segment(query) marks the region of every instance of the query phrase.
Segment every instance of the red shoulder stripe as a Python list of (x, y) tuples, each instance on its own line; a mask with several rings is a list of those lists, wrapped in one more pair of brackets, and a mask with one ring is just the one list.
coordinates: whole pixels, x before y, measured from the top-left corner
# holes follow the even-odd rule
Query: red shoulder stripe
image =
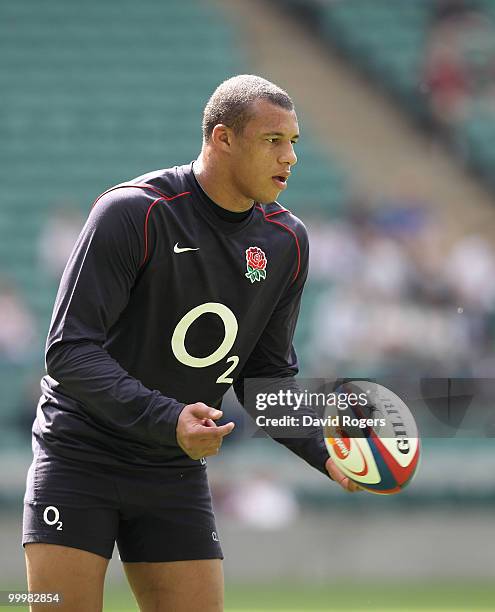
[(152, 186), (145, 183), (140, 184), (124, 184), (115, 186), (107, 190), (98, 196), (92, 205), (92, 209), (100, 198), (114, 190), (122, 188), (135, 188), (148, 189), (160, 195), (162, 199), (169, 201), (181, 196), (186, 195), (192, 193), (189, 191), (183, 192), (172, 196), (168, 196), (159, 190)]
[(291, 233), (295, 240), (296, 247), (297, 251), (297, 267), (292, 283), (297, 279), (300, 269), (300, 263), (301, 259), (299, 242), (296, 234), (291, 228), (284, 224), (278, 221), (273, 220), (269, 218), (275, 214), (278, 214), (282, 212), (290, 212), (285, 209), (266, 215), (261, 205), (257, 205), (256, 208), (258, 208), (262, 213), (265, 221), (275, 224), (280, 226), (290, 233)]
[(182, 196), (192, 193), (188, 191), (177, 194), (173, 196), (163, 196), (155, 200), (149, 207), (146, 216), (145, 221), (144, 232), (145, 250), (143, 259), (140, 265), (141, 268), (147, 259), (148, 253), (148, 220), (152, 209), (158, 202), (165, 201), (169, 202), (178, 198)]
[(282, 210), (275, 211), (265, 215), (265, 218), (268, 218), (275, 215), (286, 212), (291, 212), (286, 209), (280, 209)]
[(107, 190), (98, 196), (94, 202), (92, 208), (95, 206), (99, 199), (110, 192), (120, 188), (137, 188), (148, 189), (162, 196), (153, 201), (148, 208), (145, 219), (144, 232), (144, 240), (145, 246), (143, 259), (140, 265), (141, 268), (148, 256), (148, 222), (151, 211), (156, 204), (161, 201), (166, 201), (168, 202), (176, 199), (182, 196), (190, 194), (190, 191), (183, 192), (172, 196), (167, 196), (157, 189), (150, 185), (144, 183), (142, 184), (126, 184), (115, 186)]
[(148, 220), (152, 209), (158, 202), (163, 201), (163, 198), (156, 198), (153, 202), (149, 207), (146, 215), (144, 229), (144, 240), (145, 246), (143, 259), (140, 264), (140, 267), (142, 267), (146, 260), (148, 255)]

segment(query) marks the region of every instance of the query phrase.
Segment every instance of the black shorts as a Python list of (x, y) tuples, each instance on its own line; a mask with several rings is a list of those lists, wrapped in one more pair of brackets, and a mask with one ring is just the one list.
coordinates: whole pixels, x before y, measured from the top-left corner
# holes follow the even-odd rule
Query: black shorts
[(211, 504), (211, 498), (205, 466), (201, 465), (183, 469), (159, 467), (122, 469), (37, 454), (28, 472), (26, 492), (24, 500), (23, 544), (38, 542), (57, 544), (85, 550), (110, 559), (116, 541), (122, 562), (155, 562), (223, 558)]

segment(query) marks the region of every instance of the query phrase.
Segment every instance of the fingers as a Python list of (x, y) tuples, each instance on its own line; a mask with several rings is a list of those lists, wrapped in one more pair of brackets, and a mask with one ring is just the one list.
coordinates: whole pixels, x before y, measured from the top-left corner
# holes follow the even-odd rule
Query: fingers
[(346, 490), (346, 491), (351, 493), (358, 492), (362, 490), (357, 483), (346, 477), (339, 482), (340, 486)]
[(235, 422), (230, 422), (226, 424), (221, 426), (216, 427), (215, 432), (215, 433), (219, 434), (222, 438), (231, 433), (235, 426)]
[(224, 437), (230, 433), (234, 428), (234, 423), (232, 422), (219, 426), (214, 422), (223, 415), (222, 411), (209, 407), (205, 404), (198, 402), (197, 404), (186, 405), (179, 416), (177, 427), (177, 442), (184, 452), (193, 459), (197, 460), (204, 457), (218, 454)]
[(192, 441), (191, 446), (196, 456), (192, 458), (198, 458), (217, 455), (219, 452), (222, 445), (223, 440), (223, 436), (219, 437), (215, 435), (215, 436)]
[(235, 426), (234, 422), (230, 422), (226, 424), (221, 426), (217, 426), (214, 424), (211, 426), (202, 424), (199, 428), (196, 428), (196, 433), (198, 440), (205, 441), (215, 440), (220, 441), (233, 430)]
[(201, 427), (201, 431), (197, 431), (192, 435), (191, 445), (199, 456), (200, 457), (212, 456), (218, 454), (225, 436), (229, 434), (234, 429), (235, 423), (231, 422), (221, 426), (217, 426), (213, 425), (213, 427), (205, 426)]
[(344, 475), (342, 471), (336, 466), (333, 460), (329, 458), (326, 463), (325, 466), (331, 478), (345, 490), (350, 493), (362, 491), (361, 487), (356, 483), (352, 480)]

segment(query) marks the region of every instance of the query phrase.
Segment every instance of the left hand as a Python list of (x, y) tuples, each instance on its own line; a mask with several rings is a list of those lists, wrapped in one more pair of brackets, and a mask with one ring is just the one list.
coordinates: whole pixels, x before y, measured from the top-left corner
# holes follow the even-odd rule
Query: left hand
[(363, 490), (356, 483), (344, 475), (331, 458), (328, 458), (325, 464), (325, 467), (331, 478), (345, 490), (351, 493)]

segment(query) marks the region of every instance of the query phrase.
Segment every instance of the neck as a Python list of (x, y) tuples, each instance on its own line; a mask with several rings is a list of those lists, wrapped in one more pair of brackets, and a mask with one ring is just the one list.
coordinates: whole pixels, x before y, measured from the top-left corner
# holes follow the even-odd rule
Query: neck
[(239, 194), (232, 182), (228, 167), (209, 155), (204, 146), (201, 152), (194, 164), (194, 174), (202, 188), (211, 200), (224, 209), (236, 212), (243, 212), (249, 210), (253, 205), (253, 201)]

